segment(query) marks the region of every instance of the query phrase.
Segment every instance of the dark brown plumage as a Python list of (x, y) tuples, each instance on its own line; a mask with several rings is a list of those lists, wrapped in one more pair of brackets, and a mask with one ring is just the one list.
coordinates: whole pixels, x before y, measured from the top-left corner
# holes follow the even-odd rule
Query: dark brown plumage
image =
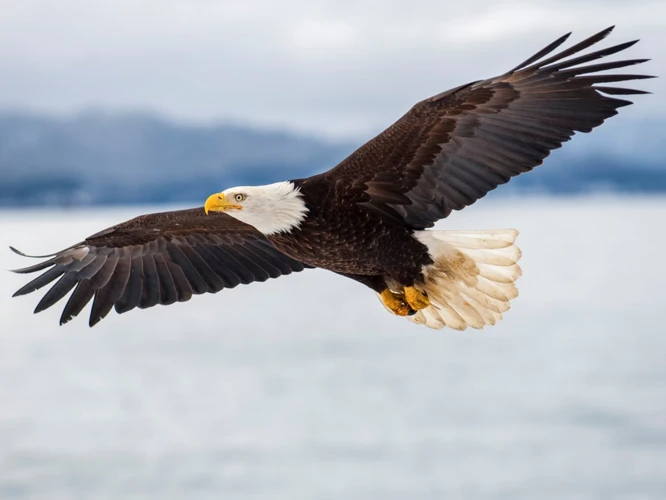
[[(531, 170), (577, 132), (589, 132), (631, 102), (614, 96), (646, 93), (639, 90), (605, 85), (652, 77), (644, 75), (600, 73), (641, 63), (645, 58), (587, 64), (633, 46), (635, 40), (582, 55), (578, 54), (606, 37), (613, 28), (609, 28), (548, 58), (569, 36), (563, 36), (510, 71), (498, 77), (466, 84), (419, 102), (400, 119), (328, 172), (291, 182), (298, 188), (308, 210), (307, 216), (293, 228), (265, 236), (251, 226), (226, 215), (205, 216), (202, 208), (143, 216), (103, 231), (35, 266), (16, 271), (23, 273), (47, 271), (15, 294), (24, 295), (59, 279), (37, 306), (36, 313), (54, 304), (76, 286), (62, 313), (61, 324), (70, 320), (93, 298), (90, 325), (95, 324), (114, 307), (118, 312), (187, 300), (194, 294), (212, 292), (297, 271), (309, 266), (321, 267), (360, 281), (380, 293), (388, 287), (422, 285), (426, 280), (426, 270), (438, 257), (424, 239), (414, 236), (435, 222), (471, 204), (514, 176)], [(476, 300), (480, 306), (500, 314), (507, 309), (472, 293), (461, 303), (449, 287), (440, 314), (451, 324), (487, 324), (497, 320), (484, 316), (478, 307), (477, 316), (464, 309)], [(451, 277), (464, 268), (470, 275), (460, 274), (459, 282), (472, 289), (483, 274), (481, 261), (469, 263), (458, 258), (456, 271), (451, 260), (439, 272)], [(497, 283), (512, 284), (521, 271), (515, 266), (510, 280), (487, 270)], [(495, 297), (484, 284), (483, 293), (499, 301), (513, 299), (513, 291)], [(503, 264), (492, 264), (514, 266), (519, 255)], [(455, 316), (444, 311), (450, 305)], [(420, 321), (432, 326), (429, 318)]]
[(135, 308), (146, 308), (159, 304), (166, 305), (189, 300), (193, 294), (212, 293), (242, 284), (274, 278), (309, 267), (281, 253), (256, 229), (225, 214), (205, 214), (202, 208), (197, 208), (141, 216), (102, 231), (34, 266), (16, 270), (17, 274), (49, 270), (17, 291), (14, 296), (24, 295), (44, 287), (59, 278), (38, 304), (34, 312), (39, 312), (51, 306), (76, 287), (65, 306), (59, 324), (64, 324), (79, 314), (90, 300), (94, 298), (89, 322), (91, 327), (108, 314), (113, 306), (119, 314)]
[(541, 59), (561, 45), (571, 34), (563, 36), (504, 75), (472, 83), (444, 92), (418, 103), (393, 125), (364, 145), (337, 166), (323, 175), (324, 181), (340, 187), (340, 197), (356, 196), (359, 203), (415, 228), (430, 228), (434, 222), (471, 204), (510, 178), (532, 169), (577, 132), (588, 132), (632, 102), (610, 96), (646, 93), (639, 90), (606, 86), (599, 84), (647, 78), (652, 76), (631, 74), (596, 74), (602, 71), (643, 63), (648, 59), (636, 59), (579, 66), (631, 47), (637, 40), (621, 44), (563, 61), (568, 56), (576, 54), (605, 38), (613, 29), (609, 28), (547, 59)]

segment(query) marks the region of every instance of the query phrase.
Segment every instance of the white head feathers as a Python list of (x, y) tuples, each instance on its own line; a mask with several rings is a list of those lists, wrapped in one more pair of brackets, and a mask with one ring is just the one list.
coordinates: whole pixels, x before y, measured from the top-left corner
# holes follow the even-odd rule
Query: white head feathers
[(229, 215), (254, 227), (265, 235), (287, 232), (299, 226), (304, 219), (308, 211), (299, 189), (292, 182), (285, 181), (262, 186), (245, 186), (230, 188), (222, 192), (226, 200), (241, 207), (240, 209), (224, 211)]

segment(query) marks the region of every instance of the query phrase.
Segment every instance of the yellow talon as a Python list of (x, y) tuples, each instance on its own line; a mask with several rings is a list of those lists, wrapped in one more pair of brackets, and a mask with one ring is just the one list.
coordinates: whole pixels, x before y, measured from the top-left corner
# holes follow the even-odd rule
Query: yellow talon
[(406, 316), (414, 314), (415, 312), (405, 301), (403, 295), (393, 293), (390, 289), (387, 288), (381, 292), (380, 297), (383, 303), (388, 310), (394, 314), (400, 316)]
[(417, 311), (425, 308), (429, 306), (430, 302), (426, 294), (418, 290), (412, 286), (404, 287), (404, 296), (406, 301), (413, 310)]

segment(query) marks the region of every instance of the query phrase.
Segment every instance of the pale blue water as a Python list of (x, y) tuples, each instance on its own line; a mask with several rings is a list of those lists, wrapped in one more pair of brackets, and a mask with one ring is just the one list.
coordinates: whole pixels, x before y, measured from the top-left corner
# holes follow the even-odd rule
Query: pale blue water
[[(33, 499), (346, 499), (666, 499), (666, 298), (665, 232), (666, 199), (602, 198), (594, 199), (509, 201), (481, 204), (451, 219), (456, 228), (518, 227), (524, 276), (519, 282), (521, 295), (499, 325), (480, 332), (432, 331), (389, 316), (371, 293), (353, 282), (322, 272), (310, 272), (161, 308), (110, 316), (90, 331), (83, 317), (62, 328), (57, 327), (59, 309), (32, 316), (37, 297), (7, 298), (26, 278), (5, 274), (0, 284), (0, 500)], [(0, 246), (11, 243), (28, 252), (50, 252), (137, 212), (131, 209), (97, 211), (0, 213)], [(1, 268), (24, 266), (24, 261), (0, 249)], [(49, 231), (51, 244), (34, 235), (32, 227)]]

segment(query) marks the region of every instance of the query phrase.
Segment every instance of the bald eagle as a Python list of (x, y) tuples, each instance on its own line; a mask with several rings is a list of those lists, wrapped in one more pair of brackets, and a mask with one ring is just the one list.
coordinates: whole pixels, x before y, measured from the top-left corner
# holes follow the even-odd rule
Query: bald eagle
[(547, 58), (570, 34), (566, 34), (503, 75), (469, 83), (418, 102), (399, 120), (326, 173), (263, 186), (234, 187), (209, 196), (203, 207), (141, 216), (102, 231), (55, 254), (46, 255), (41, 263), (14, 271), (20, 273), (45, 272), (18, 290), (14, 296), (28, 294), (57, 280), (39, 302), (34, 312), (43, 311), (71, 292), (60, 319), (60, 325), (72, 319), (93, 299), (89, 322), (92, 327), (114, 308), (118, 312), (189, 300), (194, 294), (203, 294), (318, 267), (358, 281), (373, 290), (389, 312), (435, 329), (446, 326), (459, 330), (495, 324), (509, 308), (509, 301), (517, 296), (516, 280), (521, 276), (515, 230), (452, 231), (429, 230), (435, 222), (471, 204), (513, 177), (531, 170), (577, 132), (589, 132), (631, 102), (613, 96), (647, 92), (604, 84), (647, 78), (651, 76), (602, 72), (646, 62), (646, 58), (587, 64), (631, 47), (636, 40), (580, 55), (613, 31), (611, 27)]

